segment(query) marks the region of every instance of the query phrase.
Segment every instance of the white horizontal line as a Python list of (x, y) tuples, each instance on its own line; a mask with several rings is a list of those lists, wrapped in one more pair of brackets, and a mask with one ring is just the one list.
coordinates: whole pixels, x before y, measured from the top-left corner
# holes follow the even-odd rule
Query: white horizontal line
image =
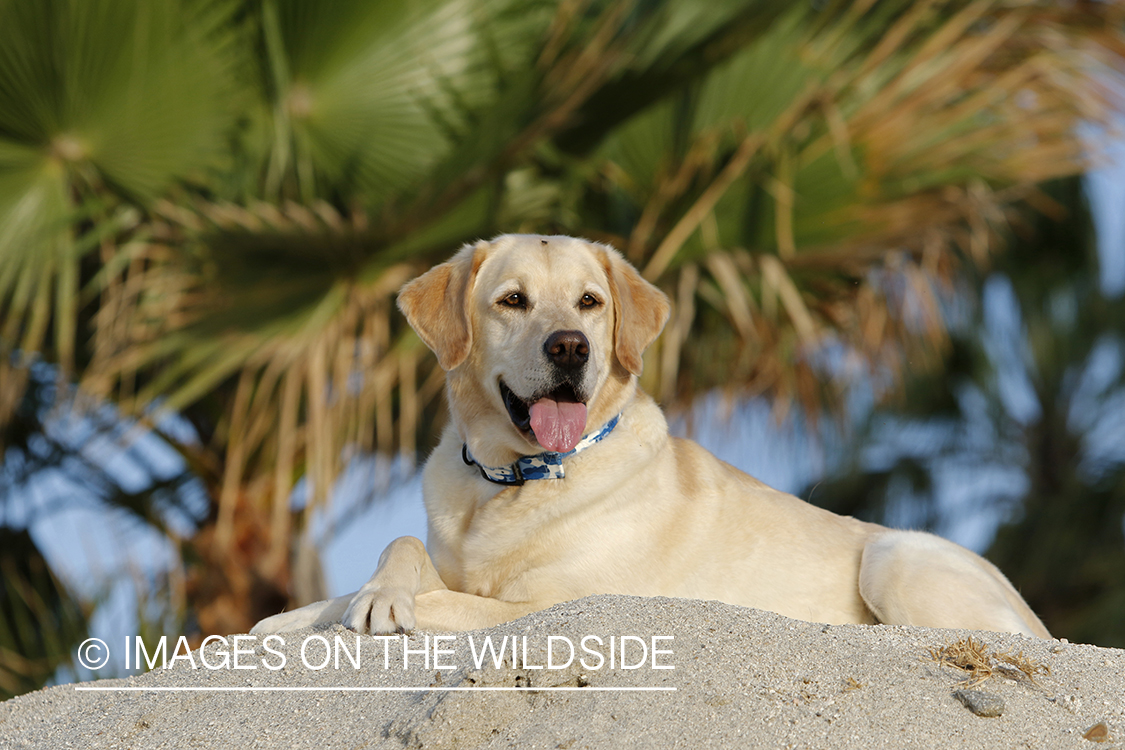
[(437, 691), (447, 692), (460, 691), (516, 691), (531, 692), (554, 691), (597, 691), (636, 692), (677, 691), (676, 687), (511, 687), (496, 686), (464, 687), (457, 686), (451, 687), (432, 686), (428, 687), (368, 687), (346, 686), (325, 687), (315, 686), (310, 687), (298, 686), (265, 687), (243, 686), (221, 687), (120, 687), (76, 686), (74, 691), (105, 692), (414, 692)]

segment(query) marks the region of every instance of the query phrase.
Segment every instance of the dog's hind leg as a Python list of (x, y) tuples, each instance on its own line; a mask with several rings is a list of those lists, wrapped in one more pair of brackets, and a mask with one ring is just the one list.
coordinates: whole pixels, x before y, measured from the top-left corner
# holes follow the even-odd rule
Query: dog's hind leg
[(888, 624), (916, 625), (930, 627), (975, 629), (1017, 633), (1050, 638), (1048, 631), (999, 570), (981, 557), (958, 545), (928, 533), (912, 531), (886, 531), (867, 542), (862, 555), (859, 585), (861, 595), (879, 621)]

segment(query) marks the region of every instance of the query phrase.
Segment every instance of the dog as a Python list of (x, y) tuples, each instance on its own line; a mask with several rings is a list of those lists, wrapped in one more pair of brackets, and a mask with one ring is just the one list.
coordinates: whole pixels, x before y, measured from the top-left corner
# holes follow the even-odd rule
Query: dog
[(423, 470), (423, 492), (428, 521), (428, 547), (414, 537), (397, 538), (383, 552), (374, 575), (358, 592), (263, 619), (250, 632), (267, 634), (336, 621), (360, 633), (386, 634), (414, 630), (460, 631), (494, 626), (561, 602), (596, 593), (709, 599), (776, 612), (795, 619), (832, 624), (891, 624), (1001, 631), (1050, 638), (1045, 627), (997, 567), (968, 550), (929, 533), (891, 529), (829, 512), (772, 488), (720, 460), (689, 440), (670, 437), (662, 410), (637, 386), (644, 351), (658, 337), (670, 313), (667, 298), (608, 245), (562, 236), (506, 235), (463, 247), (455, 256), (402, 287), (398, 307), (445, 371), (450, 420)]

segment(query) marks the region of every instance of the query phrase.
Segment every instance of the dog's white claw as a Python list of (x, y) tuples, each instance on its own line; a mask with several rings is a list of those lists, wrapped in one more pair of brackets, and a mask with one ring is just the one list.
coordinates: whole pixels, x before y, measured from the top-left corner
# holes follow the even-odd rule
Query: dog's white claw
[(416, 624), (414, 605), (414, 596), (404, 589), (399, 588), (382, 587), (370, 590), (362, 590), (355, 595), (348, 607), (341, 621), (344, 626), (363, 634), (385, 635), (412, 631)]

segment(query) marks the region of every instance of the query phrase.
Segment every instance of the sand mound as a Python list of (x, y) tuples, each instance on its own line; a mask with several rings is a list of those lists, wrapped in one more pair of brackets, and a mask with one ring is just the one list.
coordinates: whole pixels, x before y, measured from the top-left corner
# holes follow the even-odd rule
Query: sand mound
[[(246, 640), (217, 643), (140, 677), (50, 688), (0, 704), (0, 746), (7, 748), (158, 748), (595, 747), (817, 747), (1064, 748), (1125, 747), (1125, 651), (999, 634), (900, 627), (824, 626), (715, 602), (599, 596), (562, 604), (494, 629), (442, 636), (418, 632), (408, 639), (360, 637), (338, 626), (283, 635), (285, 643)], [(974, 685), (968, 673), (934, 661), (930, 652), (971, 637), (980, 648), (992, 676)], [(234, 645), (239, 646), (238, 670), (231, 661)], [(90, 686), (131, 691), (79, 691)]]

